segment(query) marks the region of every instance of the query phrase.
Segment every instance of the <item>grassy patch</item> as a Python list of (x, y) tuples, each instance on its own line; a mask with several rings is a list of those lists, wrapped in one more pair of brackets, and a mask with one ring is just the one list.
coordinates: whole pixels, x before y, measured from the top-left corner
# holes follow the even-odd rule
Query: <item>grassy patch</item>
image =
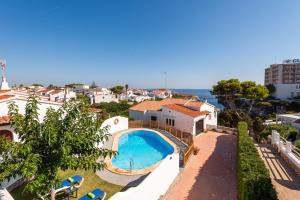
[[(80, 175), (84, 177), (84, 181), (78, 192), (78, 197), (80, 197), (89, 192), (95, 188), (100, 188), (107, 193), (106, 199), (108, 199), (114, 194), (120, 191), (123, 187), (124, 186), (120, 186), (109, 183), (99, 178), (95, 173), (91, 171), (86, 171), (80, 170), (76, 171), (69, 170), (65, 171), (61, 171), (59, 174), (62, 179), (64, 179), (74, 175)], [(17, 188), (11, 192), (12, 195), (15, 200), (32, 200), (32, 199), (36, 200), (38, 199), (35, 195), (24, 192), (24, 185), (22, 186)], [(75, 198), (70, 198), (73, 199), (77, 199)]]

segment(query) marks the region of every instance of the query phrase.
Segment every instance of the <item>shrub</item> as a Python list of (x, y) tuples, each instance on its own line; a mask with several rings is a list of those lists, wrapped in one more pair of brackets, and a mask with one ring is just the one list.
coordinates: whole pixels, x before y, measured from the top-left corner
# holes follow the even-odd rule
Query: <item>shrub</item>
[(295, 141), (297, 137), (298, 131), (293, 130), (293, 131), (290, 132), (287, 139), (292, 142), (294, 142)]
[(300, 140), (298, 140), (295, 142), (295, 146), (300, 149)]
[(290, 125), (284, 124), (271, 124), (269, 125), (260, 133), (260, 137), (266, 139), (268, 135), (271, 135), (273, 129), (274, 130), (275, 130), (279, 132), (281, 137), (286, 138), (284, 139), (288, 139), (288, 135), (289, 136), (291, 132), (297, 132), (299, 131)]
[(277, 199), (277, 195), (275, 190), (273, 187), (269, 174), (268, 170), (267, 170), (263, 161), (260, 157), (254, 144), (248, 133), (248, 128), (247, 123), (243, 122), (239, 122), (238, 127), (238, 143), (237, 147), (238, 165), (237, 169), (238, 183), (238, 200), (256, 200), (260, 199), (269, 200)]

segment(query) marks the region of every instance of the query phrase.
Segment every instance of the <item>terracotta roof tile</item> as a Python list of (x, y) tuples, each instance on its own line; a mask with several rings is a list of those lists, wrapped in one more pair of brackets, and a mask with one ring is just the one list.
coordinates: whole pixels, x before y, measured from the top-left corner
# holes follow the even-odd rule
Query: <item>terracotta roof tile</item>
[(15, 96), (16, 95), (0, 95), (0, 100), (3, 100), (11, 98)]
[(131, 107), (130, 110), (141, 111), (151, 110), (155, 111), (160, 110), (163, 105), (174, 104), (182, 104), (182, 105), (188, 101), (189, 100), (181, 99), (174, 99), (168, 98), (161, 101), (144, 101), (136, 105)]
[(0, 94), (2, 94), (10, 92), (10, 90), (0, 90)]
[(10, 120), (9, 117), (10, 116), (0, 116), (0, 124), (8, 124)]
[(171, 104), (167, 105), (162, 106), (170, 109), (181, 113), (195, 118), (196, 117), (209, 114), (209, 111), (199, 111), (193, 110), (182, 105), (174, 104)]
[(88, 111), (92, 113), (98, 113), (102, 111), (103, 110), (96, 108), (91, 108), (93, 107), (89, 108), (88, 107)]

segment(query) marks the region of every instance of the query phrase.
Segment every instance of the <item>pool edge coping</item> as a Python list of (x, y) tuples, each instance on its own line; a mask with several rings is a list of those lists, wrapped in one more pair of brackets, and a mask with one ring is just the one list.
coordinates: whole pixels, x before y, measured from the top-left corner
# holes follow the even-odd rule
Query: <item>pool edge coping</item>
[[(161, 163), (163, 159), (152, 165), (144, 169), (134, 170), (126, 170), (115, 167), (112, 163), (112, 159), (114, 158), (106, 158), (104, 161), (106, 165), (106, 169), (112, 172), (117, 174), (128, 175), (142, 175), (147, 174), (151, 172)], [(167, 137), (158, 131), (153, 129), (145, 128), (132, 128), (116, 133), (112, 142), (112, 145), (111, 150), (116, 151), (118, 150), (118, 144), (120, 136), (131, 131), (142, 130), (146, 130), (154, 132), (167, 142), (168, 144), (172, 146), (174, 150), (172, 154), (168, 154), (170, 155), (178, 153), (177, 146)]]

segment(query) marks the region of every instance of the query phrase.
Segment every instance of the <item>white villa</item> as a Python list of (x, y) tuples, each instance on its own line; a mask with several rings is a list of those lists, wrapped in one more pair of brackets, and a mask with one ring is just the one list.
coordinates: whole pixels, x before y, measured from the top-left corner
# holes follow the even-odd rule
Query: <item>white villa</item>
[(298, 129), (299, 131), (300, 129), (300, 113), (295, 113), (293, 114), (282, 114), (276, 115), (276, 123), (288, 124)]
[(110, 90), (106, 88), (96, 88), (98, 89), (93, 89), (89, 90), (86, 94), (90, 99), (91, 104), (97, 103), (101, 103), (106, 102), (104, 103), (115, 102), (119, 102), (119, 99), (118, 99), (116, 94), (112, 94), (114, 93)]
[(179, 99), (173, 99), (169, 98), (161, 101), (145, 101), (138, 104), (130, 108), (129, 115), (136, 120), (150, 120), (157, 121), (161, 123), (165, 123), (174, 127), (182, 131), (189, 132), (193, 134), (193, 135), (197, 135), (206, 130), (206, 125), (217, 125), (217, 115), (218, 109), (214, 106), (206, 102), (197, 101), (193, 100)]

